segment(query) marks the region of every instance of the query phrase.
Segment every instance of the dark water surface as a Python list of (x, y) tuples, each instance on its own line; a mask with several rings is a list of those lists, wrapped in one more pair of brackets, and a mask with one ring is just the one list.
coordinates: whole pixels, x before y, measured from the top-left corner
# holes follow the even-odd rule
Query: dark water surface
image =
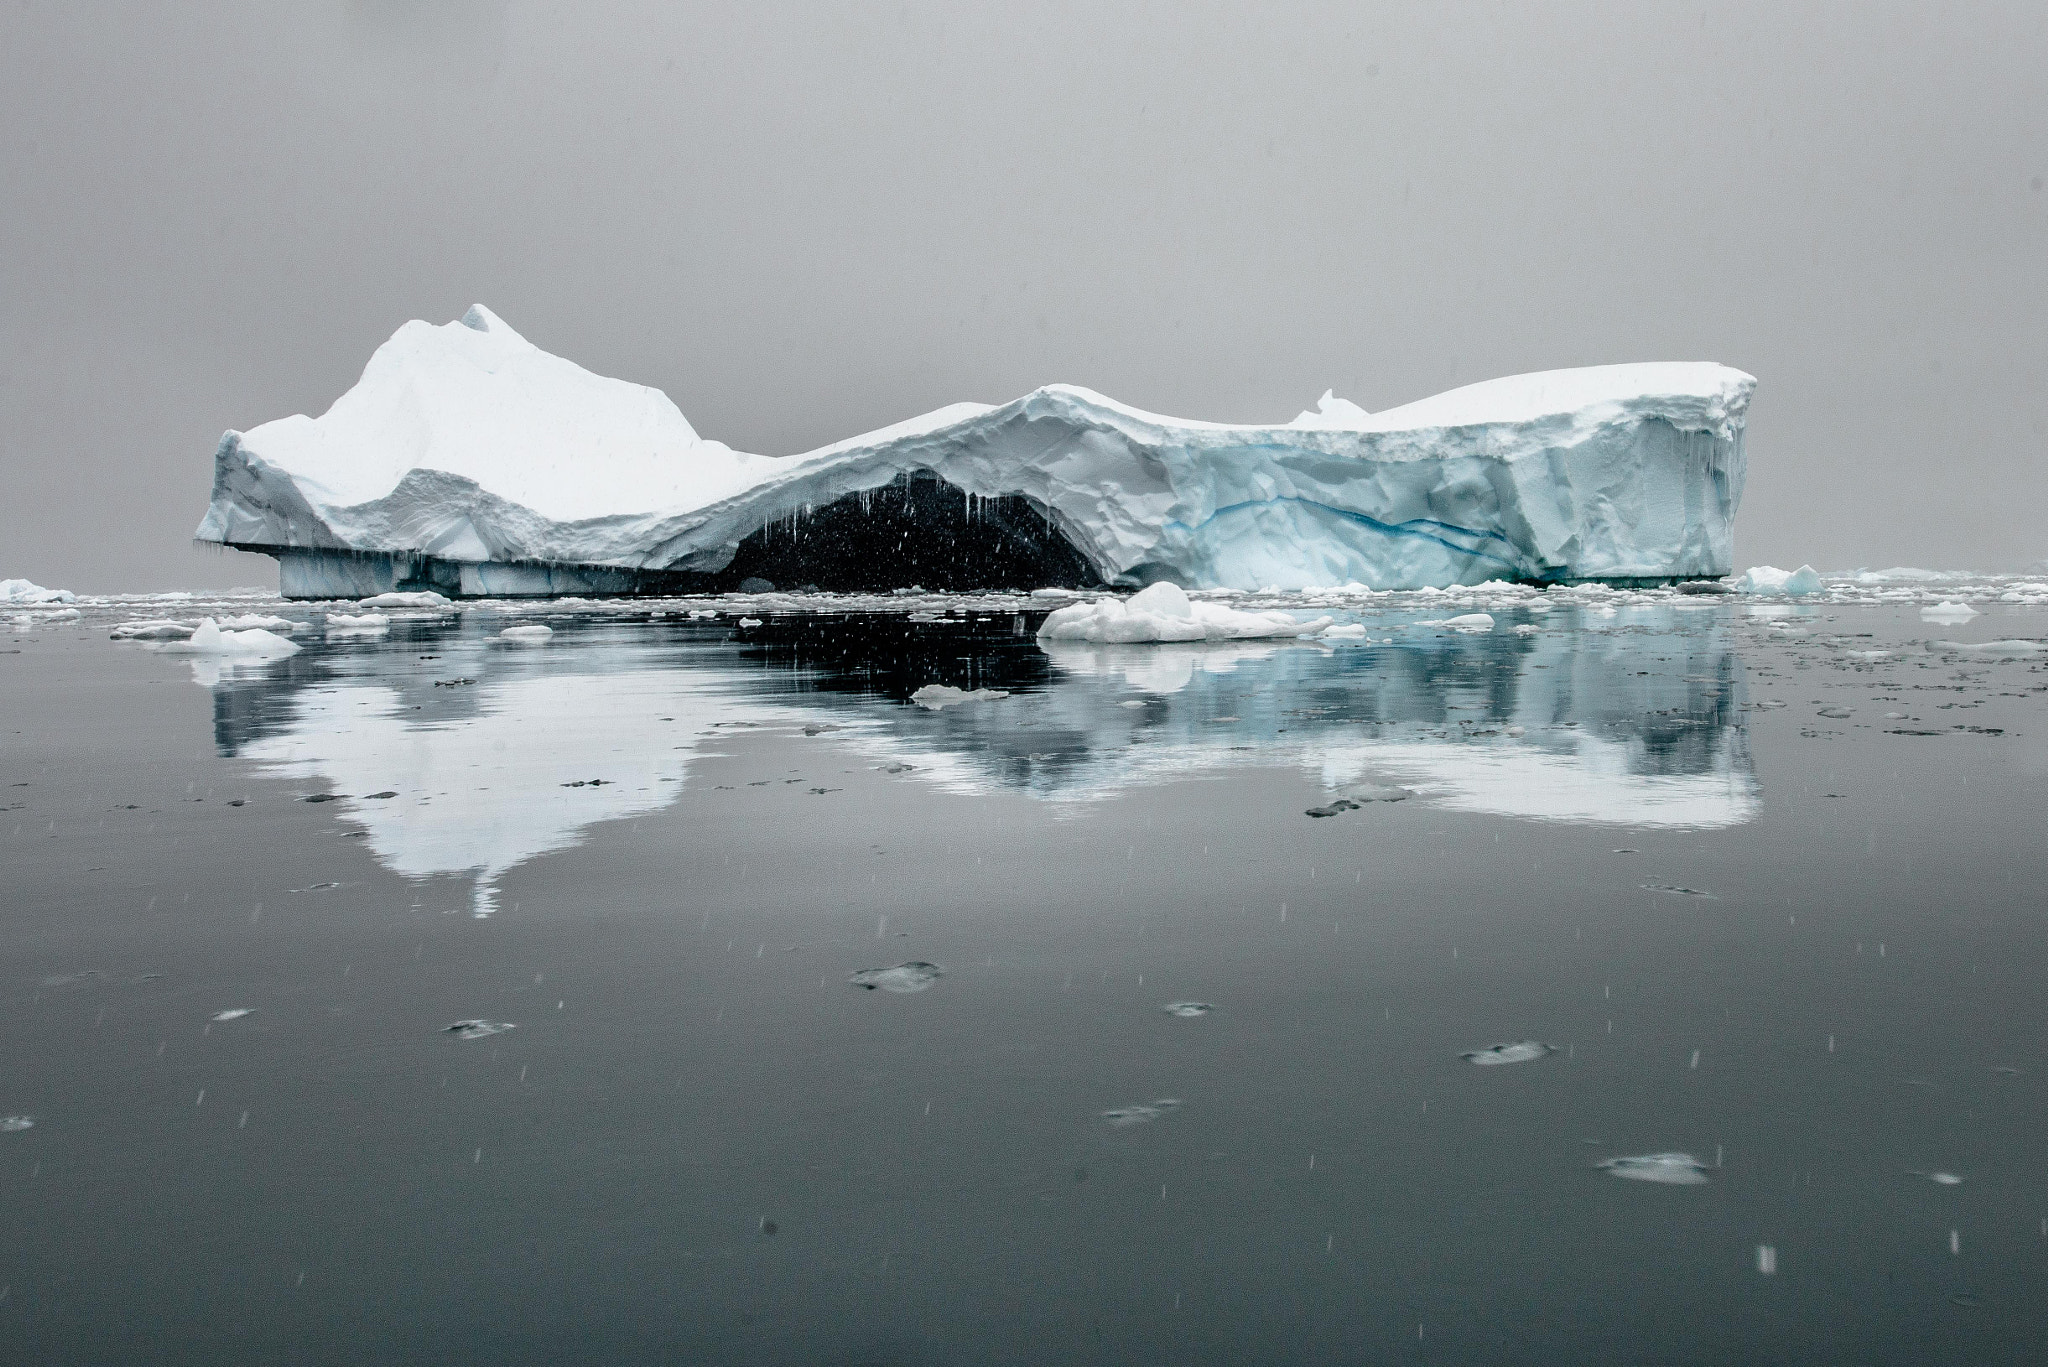
[[(701, 621), (564, 615), (547, 646), (510, 647), (474, 612), (321, 641), (279, 663), (228, 671), (108, 640), (95, 618), (15, 635), (0, 658), (0, 1112), (34, 1122), (0, 1134), (0, 1359), (52, 1363), (2038, 1362), (2048, 1286), (2048, 848), (2048, 671), (2041, 656), (1926, 647), (2044, 636), (2039, 607), (1933, 628), (1909, 608), (1754, 609), (1712, 605), (1500, 613), (1491, 633), (1454, 634), (1368, 613), (1366, 642), (1039, 649), (1019, 614)], [(1600, 1162), (1676, 1151), (1692, 1184), (1620, 1180)], [(941, 970), (918, 991), (862, 990), (849, 975), (914, 962)], [(931, 682), (1011, 694), (933, 712), (907, 700)], [(1527, 1062), (1475, 1067), (1463, 1053), (1523, 1040), (1555, 1046)]]

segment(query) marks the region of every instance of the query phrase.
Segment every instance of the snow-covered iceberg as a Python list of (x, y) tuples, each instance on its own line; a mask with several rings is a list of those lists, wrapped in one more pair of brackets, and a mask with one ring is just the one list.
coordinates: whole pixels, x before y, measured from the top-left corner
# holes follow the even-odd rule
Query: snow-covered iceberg
[(1637, 581), (1722, 576), (1731, 570), (1731, 528), (1745, 478), (1744, 425), (1753, 377), (1716, 363), (1644, 363), (1554, 371), (1479, 383), (1374, 415), (1327, 392), (1316, 409), (1276, 426), (1212, 423), (1153, 415), (1076, 386), (1050, 385), (1002, 406), (961, 403), (797, 457), (754, 456), (702, 438), (661, 391), (595, 375), (535, 347), (480, 304), (455, 324), (407, 323), (374, 354), (360, 382), (319, 418), (296, 415), (222, 437), (200, 539), (277, 555), (287, 596), (363, 596), (400, 589), (490, 595), (725, 589), (749, 580), (839, 588), (1178, 583), (1190, 587), (1443, 586), (1500, 579)]

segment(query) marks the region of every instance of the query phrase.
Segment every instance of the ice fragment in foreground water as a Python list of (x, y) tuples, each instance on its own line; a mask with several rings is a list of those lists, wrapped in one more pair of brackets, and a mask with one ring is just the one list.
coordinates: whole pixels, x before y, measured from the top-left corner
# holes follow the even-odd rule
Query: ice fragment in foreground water
[(1333, 623), (1326, 615), (1305, 622), (1286, 612), (1245, 612), (1216, 603), (1190, 600), (1180, 586), (1162, 580), (1127, 598), (1103, 597), (1089, 603), (1060, 608), (1047, 617), (1037, 632), (1037, 640), (1125, 644), (1287, 637), (1318, 634)]
[(254, 1012), (255, 1008), (232, 1008), (219, 1011), (212, 1015), (211, 1020), (215, 1022), (226, 1022), (246, 1017)]
[(1127, 1128), (1153, 1121), (1179, 1107), (1180, 1101), (1175, 1098), (1160, 1098), (1148, 1104), (1137, 1104), (1108, 1110), (1101, 1113), (1102, 1118), (1114, 1128)]
[(1920, 615), (1923, 620), (1942, 622), (1964, 622), (1979, 614), (1977, 610), (1965, 604), (1949, 600), (1945, 600), (1937, 604), (1921, 608)]
[(501, 639), (512, 642), (540, 643), (548, 641), (554, 634), (553, 629), (544, 625), (524, 625), (507, 628), (499, 633)]
[(1006, 691), (987, 689), (963, 690), (948, 685), (928, 684), (910, 694), (910, 701), (920, 707), (935, 711), (954, 705), (998, 700), (1010, 696)]
[(1646, 1155), (1614, 1157), (1596, 1165), (1618, 1178), (1674, 1185), (1698, 1185), (1708, 1182), (1708, 1169), (1689, 1153), (1669, 1152)]
[(458, 1039), (467, 1040), (480, 1039), (516, 1028), (515, 1024), (476, 1019), (458, 1021), (444, 1028), (444, 1033), (454, 1033)]
[(937, 965), (921, 961), (913, 961), (892, 967), (861, 970), (849, 975), (849, 983), (871, 991), (877, 989), (894, 993), (913, 993), (928, 989), (943, 973)]
[(0, 1116), (0, 1132), (17, 1132), (26, 1130), (34, 1126), (35, 1122), (33, 1116), (23, 1115)]
[(1809, 565), (1803, 565), (1794, 571), (1787, 571), (1770, 566), (1754, 566), (1733, 581), (1736, 592), (1754, 595), (1804, 596), (1820, 592), (1823, 586), (1819, 574)]
[(1473, 1064), (1483, 1066), (1495, 1066), (1538, 1060), (1555, 1051), (1553, 1046), (1534, 1040), (1495, 1044), (1487, 1048), (1465, 1052), (1460, 1057)]
[(1356, 789), (1346, 796), (1335, 799), (1328, 805), (1306, 810), (1306, 814), (1315, 818), (1323, 818), (1337, 815), (1344, 811), (1357, 810), (1364, 804), (1376, 802), (1397, 802), (1405, 800), (1415, 795), (1412, 790), (1392, 785), (1369, 784)]
[(1960, 1185), (1965, 1179), (1960, 1175), (1945, 1171), (1932, 1171), (1908, 1170), (1908, 1175), (1923, 1177), (1938, 1185), (1949, 1186)]
[(1183, 1018), (1193, 1018), (1208, 1014), (1215, 1008), (1209, 1003), (1193, 1001), (1167, 1003), (1162, 1010), (1171, 1015)]

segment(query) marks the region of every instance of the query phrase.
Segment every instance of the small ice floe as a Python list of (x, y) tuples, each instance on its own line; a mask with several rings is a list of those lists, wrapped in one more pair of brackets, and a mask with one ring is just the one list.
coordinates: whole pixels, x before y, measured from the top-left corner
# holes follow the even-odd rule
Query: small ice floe
[(1705, 891), (1681, 885), (1658, 882), (1647, 882), (1640, 885), (1644, 889), (1659, 893), (1715, 900), (1714, 895)]
[(264, 629), (222, 630), (213, 617), (205, 617), (186, 639), (166, 641), (160, 648), (170, 652), (255, 659), (273, 659), (298, 653), (302, 647), (287, 639)]
[(1214, 1008), (1210, 1003), (1195, 1001), (1181, 1001), (1166, 1004), (1161, 1009), (1167, 1014), (1182, 1018), (1194, 1018), (1209, 1014)]
[(1908, 1170), (1908, 1175), (1920, 1177), (1942, 1186), (1956, 1186), (1962, 1184), (1965, 1179), (1957, 1174), (1945, 1171)]
[(1770, 566), (1752, 567), (1733, 581), (1733, 589), (1741, 594), (1772, 596), (1804, 596), (1820, 592), (1823, 587), (1819, 574), (1809, 565), (1801, 565), (1796, 571), (1787, 571)]
[(373, 633), (388, 630), (391, 618), (387, 615), (379, 613), (365, 613), (356, 615), (329, 613), (325, 620), (326, 628), (330, 633), (341, 632)]
[(1010, 696), (1007, 691), (987, 689), (962, 690), (948, 685), (928, 684), (911, 693), (909, 700), (920, 707), (934, 711), (957, 705), (998, 700)]
[(168, 619), (145, 619), (120, 623), (110, 631), (110, 640), (188, 640), (196, 629), (197, 623)]
[(336, 881), (328, 881), (313, 884), (304, 887), (287, 889), (288, 894), (295, 895), (335, 889), (342, 887), (343, 883)]
[(34, 1117), (27, 1115), (0, 1116), (0, 1133), (8, 1133), (24, 1131), (33, 1128), (36, 1123)]
[(260, 629), (274, 632), (289, 633), (303, 628), (308, 624), (302, 621), (272, 615), (249, 613), (218, 618), (217, 625), (224, 630), (237, 630)]
[(1403, 801), (1416, 795), (1411, 790), (1393, 785), (1368, 784), (1356, 789), (1324, 806), (1306, 809), (1306, 815), (1315, 818), (1323, 818), (1358, 809), (1363, 805), (1378, 802), (1389, 803)]
[(210, 1019), (216, 1023), (236, 1020), (254, 1014), (255, 1008), (237, 1008), (225, 1009), (214, 1013)]
[(2048, 651), (2048, 645), (2032, 640), (2010, 639), (1977, 644), (1969, 644), (1944, 640), (1927, 642), (1926, 648), (1931, 652), (1955, 653), (1987, 658), (2019, 658), (2030, 657)]
[(1512, 628), (1513, 634), (1524, 636), (1539, 634), (1543, 629), (1540, 625), (1532, 623), (1518, 624)]
[(407, 592), (389, 592), (358, 600), (358, 607), (369, 609), (390, 608), (439, 610), (452, 607), (450, 600), (441, 594), (430, 591), (411, 591)]
[(1854, 709), (1837, 706), (1826, 706), (1818, 709), (1817, 715), (1824, 718), (1841, 720), (1850, 718), (1853, 714)]
[(1977, 610), (1965, 604), (1949, 600), (1945, 600), (1935, 605), (1923, 607), (1920, 612), (1921, 619), (1930, 621), (1956, 623), (1964, 622), (1980, 614)]
[(1645, 1155), (1613, 1157), (1595, 1165), (1617, 1178), (1671, 1185), (1704, 1185), (1709, 1179), (1709, 1169), (1691, 1154), (1680, 1152), (1668, 1152)]
[(452, 1033), (460, 1040), (476, 1040), (514, 1029), (515, 1024), (479, 1019), (460, 1020), (443, 1028), (443, 1033)]
[(1326, 639), (1365, 639), (1368, 629), (1361, 623), (1331, 625), (1320, 634)]
[(911, 961), (892, 967), (861, 970), (850, 974), (849, 981), (852, 985), (868, 990), (879, 990), (901, 994), (920, 992), (927, 989), (942, 976), (942, 970), (936, 965), (921, 961)]
[(762, 619), (750, 617), (742, 617), (738, 619), (737, 625), (744, 628), (760, 627), (763, 623)]
[(499, 638), (508, 642), (521, 643), (542, 643), (548, 641), (554, 634), (553, 628), (543, 625), (523, 625), (506, 628), (499, 633)]
[(1421, 622), (1417, 625), (1439, 626), (1449, 630), (1464, 633), (1480, 633), (1491, 632), (1495, 625), (1494, 617), (1486, 613), (1473, 613), (1460, 615), (1445, 619)]
[(1101, 1113), (1101, 1118), (1114, 1128), (1128, 1128), (1151, 1122), (1178, 1108), (1182, 1102), (1175, 1098), (1161, 1098), (1145, 1104), (1138, 1104), (1107, 1110)]
[(1460, 1056), (1469, 1063), (1481, 1066), (1497, 1066), (1538, 1060), (1555, 1051), (1555, 1047), (1537, 1040), (1525, 1040), (1498, 1044), (1486, 1048), (1464, 1052)]
[(1057, 609), (1039, 626), (1036, 639), (1117, 644), (1286, 637), (1318, 634), (1333, 623), (1327, 615), (1304, 621), (1282, 611), (1246, 612), (1213, 602), (1190, 600), (1182, 587), (1162, 580), (1127, 598), (1107, 596)]

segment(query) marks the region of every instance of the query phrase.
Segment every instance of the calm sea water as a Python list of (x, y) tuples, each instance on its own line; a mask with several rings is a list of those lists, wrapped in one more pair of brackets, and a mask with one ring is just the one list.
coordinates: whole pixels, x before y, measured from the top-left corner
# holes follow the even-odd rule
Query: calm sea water
[[(560, 610), (547, 645), (504, 643), (504, 613), (424, 615), (369, 635), (305, 633), (293, 658), (238, 669), (105, 639), (118, 608), (17, 627), (0, 656), (0, 1113), (31, 1122), (0, 1128), (0, 1359), (54, 1363), (1982, 1362), (2039, 1361), (2047, 1260), (2048, 669), (2038, 651), (1941, 646), (2043, 638), (2048, 608), (1994, 605), (1965, 625), (1930, 625), (1913, 606), (1752, 607), (1636, 596), (1615, 607), (1500, 605), (1491, 632), (1446, 632), (1423, 607), (1363, 611), (1365, 641), (1040, 650), (1018, 602), (951, 600), (952, 613), (688, 615)], [(931, 682), (1009, 694), (932, 711), (908, 699)], [(1623, 1180), (1608, 1160), (1660, 1154), (1670, 1182)], [(1464, 1053), (1526, 1040), (1528, 1061), (1476, 1067)], [(915, 968), (864, 991), (853, 974)]]

